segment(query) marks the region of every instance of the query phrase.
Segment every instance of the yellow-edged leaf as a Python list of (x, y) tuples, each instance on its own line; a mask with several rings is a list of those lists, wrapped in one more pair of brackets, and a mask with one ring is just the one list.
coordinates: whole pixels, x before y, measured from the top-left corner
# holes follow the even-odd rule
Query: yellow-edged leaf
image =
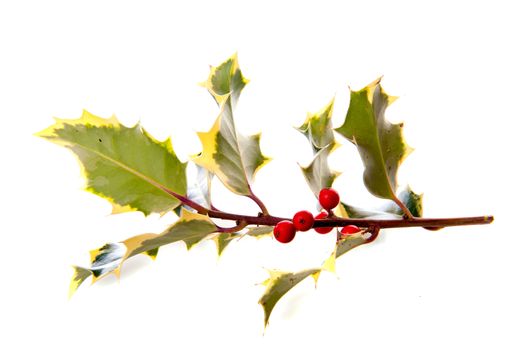
[(36, 134), (71, 150), (79, 159), (85, 176), (87, 180), (86, 189), (110, 201), (113, 205), (113, 214), (137, 209), (147, 215), (151, 213), (165, 213), (180, 205), (180, 201), (169, 193), (185, 194), (186, 186), (185, 163), (181, 163), (173, 151), (170, 138), (163, 142), (157, 141), (139, 125), (129, 128), (119, 123), (115, 117), (104, 119), (84, 111), (80, 119), (57, 119), (55, 124)]
[(74, 292), (87, 277), (93, 276), (93, 282), (111, 273), (119, 274), (124, 261), (138, 254), (143, 253), (153, 258), (157, 255), (158, 250), (161, 246), (179, 241), (184, 241), (188, 249), (217, 230), (216, 225), (206, 216), (188, 211), (183, 208), (181, 218), (174, 224), (161, 234), (147, 233), (131, 237), (121, 242), (115, 243), (108, 243), (101, 247), (90, 252), (91, 260), (91, 264), (90, 268), (75, 267), (75, 272), (70, 287), (70, 296)]
[(333, 151), (339, 146), (335, 141), (332, 126), (332, 116), (334, 99), (318, 112), (313, 114), (309, 113), (303, 125), (296, 129), (307, 137), (313, 150), (314, 157), (310, 164), (305, 167), (301, 167), (304, 176), (312, 192), (317, 197), (321, 189), (331, 187), (334, 181), (340, 174), (330, 169), (328, 163), (328, 158), (332, 151)]
[(365, 168), (363, 177), (365, 186), (371, 194), (382, 198), (396, 200), (397, 182), (396, 176), (399, 166), (412, 149), (406, 145), (402, 133), (402, 124), (393, 124), (386, 120), (384, 114), (386, 109), (396, 98), (386, 94), (380, 84), (380, 79), (378, 79), (361, 90), (351, 92), (351, 98), (345, 121), (336, 131), (356, 145)]
[(256, 172), (270, 160), (261, 153), (259, 142), (260, 134), (245, 136), (237, 132), (234, 120), (233, 111), (242, 89), (248, 81), (244, 78), (239, 69), (236, 54), (218, 67), (212, 67), (205, 85), (220, 107), (220, 113), (209, 131), (198, 133), (203, 148), (201, 153), (192, 158), (195, 163), (216, 175), (227, 188), (236, 194), (248, 196), (253, 195), (250, 185)]
[(298, 272), (289, 272), (273, 270), (269, 270), (270, 277), (262, 283), (267, 288), (259, 301), (264, 310), (264, 323), (266, 328), (271, 313), (278, 301), (290, 290), (308, 276), (314, 276), (321, 270), (316, 268), (314, 269), (309, 269)]

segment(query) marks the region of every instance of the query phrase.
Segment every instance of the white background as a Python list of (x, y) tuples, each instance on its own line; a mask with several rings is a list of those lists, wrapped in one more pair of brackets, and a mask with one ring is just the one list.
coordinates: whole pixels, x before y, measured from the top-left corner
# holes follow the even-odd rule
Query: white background
[[(203, 1), (168, 2), (62, 1), (1, 1), (0, 16), (1, 218), (0, 349), (56, 348), (80, 349), (121, 347), (142, 349), (207, 348), (258, 349), (296, 347), (376, 349), (526, 349), (525, 254), (524, 206), (524, 85), (526, 76), (524, 47), (525, 19), (519, 1), (428, 2), (418, 1), (265, 2)], [(436, 232), (414, 229), (386, 230), (377, 244), (357, 249), (339, 260), (337, 277), (323, 274), (316, 290), (309, 279), (280, 301), (263, 336), (263, 313), (257, 302), (264, 289), (256, 284), (266, 278), (265, 268), (299, 269), (318, 265), (330, 253), (333, 237), (306, 233), (287, 246), (268, 239), (235, 241), (218, 260), (210, 242), (187, 252), (181, 243), (162, 248), (156, 263), (141, 256), (126, 262), (120, 283), (112, 276), (90, 287), (86, 282), (70, 302), (66, 299), (72, 264), (88, 264), (87, 250), (143, 232), (159, 232), (174, 220), (173, 216), (145, 218), (138, 213), (109, 216), (110, 204), (82, 190), (83, 183), (76, 160), (65, 150), (31, 135), (53, 123), (52, 117), (77, 118), (84, 108), (104, 118), (114, 114), (128, 127), (139, 121), (159, 140), (173, 135), (176, 153), (184, 160), (201, 149), (195, 131), (207, 131), (218, 113), (210, 95), (196, 84), (206, 78), (209, 64), (216, 65), (237, 51), (243, 72), (252, 81), (243, 92), (236, 116), (241, 133), (262, 132), (262, 150), (274, 160), (259, 173), (254, 189), (275, 215), (290, 216), (299, 209), (315, 210), (315, 203), (296, 165), (310, 161), (310, 149), (305, 139), (291, 127), (300, 125), (308, 112), (317, 111), (336, 95), (335, 126), (341, 125), (348, 100), (348, 85), (357, 90), (382, 74), (387, 92), (402, 97), (387, 111), (390, 120), (404, 120), (407, 142), (416, 149), (400, 169), (399, 180), (425, 195), (425, 215), (432, 217), (494, 214), (497, 220), (490, 226), (451, 228)], [(344, 172), (335, 184), (345, 200), (359, 205), (373, 204), (360, 182), (362, 169), (354, 149), (342, 140), (343, 145), (330, 160), (333, 167)], [(251, 214), (257, 209), (245, 199), (228, 194), (216, 182), (214, 196), (217, 206)]]

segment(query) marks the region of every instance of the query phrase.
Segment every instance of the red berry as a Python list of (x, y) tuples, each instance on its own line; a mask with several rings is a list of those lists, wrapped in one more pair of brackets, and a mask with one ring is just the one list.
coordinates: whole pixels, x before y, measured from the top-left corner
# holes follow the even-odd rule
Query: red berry
[(327, 210), (330, 210), (334, 208), (338, 205), (340, 200), (338, 192), (331, 188), (325, 188), (320, 191), (319, 196), (319, 202), (322, 207)]
[[(325, 234), (330, 232), (332, 229), (332, 227), (318, 227), (314, 229), (317, 232), (321, 234)], [(317, 219), (323, 219), (327, 217), (328, 215), (326, 212), (322, 211), (314, 218)]]
[(344, 227), (343, 227), (341, 231), (342, 234), (345, 235), (349, 235), (360, 232), (361, 230), (360, 228), (354, 225), (348, 225)]
[(284, 221), (280, 221), (274, 228), (274, 236), (279, 242), (284, 243), (288, 243), (292, 241), (295, 236), (296, 230), (293, 223), (291, 221), (285, 220)]
[(296, 213), (293, 218), (293, 223), (296, 230), (301, 231), (307, 231), (311, 229), (314, 222), (314, 218), (312, 214), (308, 211), (303, 210)]

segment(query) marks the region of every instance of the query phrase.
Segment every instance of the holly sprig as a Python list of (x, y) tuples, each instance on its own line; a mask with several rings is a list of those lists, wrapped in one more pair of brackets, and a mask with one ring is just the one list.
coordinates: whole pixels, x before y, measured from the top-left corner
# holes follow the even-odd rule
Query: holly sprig
[[(322, 271), (334, 271), (337, 258), (354, 248), (374, 241), (383, 228), (419, 227), (435, 230), (450, 226), (487, 224), (493, 222), (493, 216), (443, 218), (422, 218), (422, 196), (415, 193), (408, 187), (400, 191), (397, 182), (398, 167), (412, 150), (405, 142), (402, 133), (403, 124), (393, 124), (385, 119), (384, 111), (396, 98), (385, 94), (379, 78), (360, 90), (350, 92), (350, 101), (344, 123), (335, 130), (332, 125), (333, 101), (316, 113), (308, 115), (305, 121), (297, 130), (307, 137), (313, 152), (312, 162), (302, 169), (306, 181), (323, 210), (315, 214), (302, 210), (287, 218), (273, 216), (262, 201), (253, 191), (252, 185), (256, 172), (271, 160), (262, 154), (260, 147), (260, 134), (246, 136), (238, 132), (235, 125), (234, 112), (242, 90), (248, 82), (241, 72), (236, 54), (215, 68), (211, 67), (208, 79), (203, 83), (218, 105), (219, 113), (209, 131), (198, 134), (202, 144), (202, 151), (191, 158), (196, 174), (191, 180), (187, 174), (187, 163), (181, 162), (174, 152), (170, 139), (160, 142), (150, 135), (138, 124), (132, 127), (123, 126), (115, 117), (101, 118), (85, 111), (79, 119), (57, 119), (55, 124), (37, 134), (72, 151), (79, 158), (86, 180), (86, 190), (107, 199), (113, 206), (113, 213), (139, 211), (145, 214), (175, 212), (180, 218), (163, 232), (137, 235), (118, 243), (108, 243), (90, 252), (91, 264), (88, 268), (76, 266), (70, 286), (71, 296), (89, 276), (95, 281), (111, 273), (119, 274), (124, 261), (142, 252), (155, 259), (161, 246), (183, 240), (188, 249), (205, 240), (215, 240), (219, 254), (237, 237), (260, 237), (273, 235), (277, 242), (290, 243), (298, 231), (314, 230), (322, 235), (337, 229), (335, 248), (321, 266), (297, 272), (271, 270), (269, 278), (264, 282), (266, 289), (259, 302), (263, 306), (266, 326), (274, 307), (281, 297), (297, 284), (309, 276), (317, 280)], [(381, 208), (365, 209), (341, 202), (338, 193), (331, 185), (340, 174), (330, 169), (328, 159), (337, 146), (335, 131), (356, 146), (364, 165), (363, 183), (372, 195), (390, 200), (391, 204)], [(243, 215), (218, 209), (212, 204), (211, 185), (213, 177), (217, 177), (226, 188), (238, 195), (250, 198), (260, 209), (252, 215)], [(230, 226), (220, 226), (212, 219), (222, 219), (232, 222)]]

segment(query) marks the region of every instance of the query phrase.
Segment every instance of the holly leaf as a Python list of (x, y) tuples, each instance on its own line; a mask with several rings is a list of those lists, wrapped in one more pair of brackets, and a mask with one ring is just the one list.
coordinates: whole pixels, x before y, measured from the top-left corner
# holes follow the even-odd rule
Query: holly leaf
[(160, 234), (149, 233), (137, 235), (117, 243), (108, 243), (101, 247), (90, 252), (91, 264), (90, 268), (75, 267), (75, 272), (70, 287), (70, 296), (74, 293), (84, 280), (91, 276), (93, 277), (93, 282), (111, 273), (119, 274), (124, 261), (136, 255), (143, 253), (153, 258), (157, 255), (158, 250), (160, 246), (180, 241), (184, 241), (188, 250), (200, 241), (204, 239), (210, 234), (217, 230), (216, 225), (206, 216), (188, 211), (183, 208), (181, 217), (176, 223)]
[(331, 152), (339, 146), (335, 142), (331, 119), (333, 110), (334, 98), (330, 103), (323, 108), (318, 112), (313, 114), (309, 113), (305, 121), (297, 130), (307, 137), (310, 143), (314, 153), (314, 157), (310, 164), (305, 167), (301, 167), (304, 176), (312, 192), (317, 196), (322, 188), (331, 187), (334, 181), (339, 174), (338, 172), (331, 171), (328, 164), (328, 158)]
[(181, 163), (174, 153), (170, 139), (160, 143), (150, 135), (139, 125), (129, 128), (119, 123), (115, 117), (104, 119), (85, 111), (79, 119), (57, 119), (55, 124), (36, 135), (70, 149), (79, 159), (85, 176), (87, 180), (86, 189), (110, 201), (113, 206), (113, 213), (136, 210), (140, 211), (147, 215), (151, 213), (165, 213), (179, 206), (181, 202), (170, 193), (185, 194), (186, 188), (185, 163)]
[(365, 168), (363, 178), (366, 187), (371, 194), (381, 198), (396, 200), (397, 181), (396, 177), (399, 166), (412, 149), (407, 146), (402, 135), (403, 124), (393, 124), (386, 120), (384, 115), (386, 108), (396, 99), (385, 93), (380, 84), (380, 79), (378, 79), (361, 90), (351, 92), (351, 98), (345, 121), (342, 126), (335, 130), (357, 146), (360, 155)]
[(267, 288), (259, 301), (264, 310), (264, 323), (266, 328), (270, 315), (277, 302), (290, 290), (307, 277), (319, 273), (320, 269), (309, 269), (294, 273), (274, 270), (269, 270), (270, 277), (262, 283)]
[[(366, 218), (387, 219), (402, 219), (404, 214), (401, 208), (397, 205), (393, 203), (390, 203), (376, 210), (369, 210), (350, 205), (342, 202), (341, 204), (349, 218)], [(399, 192), (398, 197), (401, 202), (410, 212), (415, 217), (421, 217), (423, 213), (423, 196), (413, 192), (408, 185), (403, 191)]]
[(208, 79), (204, 84), (220, 107), (220, 113), (211, 129), (207, 132), (198, 133), (203, 148), (202, 152), (193, 158), (194, 162), (216, 175), (227, 188), (236, 194), (248, 196), (253, 195), (250, 185), (256, 172), (270, 160), (261, 153), (260, 146), (260, 134), (245, 136), (237, 132), (233, 115), (233, 111), (242, 90), (248, 81), (243, 76), (238, 65), (237, 56), (235, 55), (217, 67), (212, 67)]

